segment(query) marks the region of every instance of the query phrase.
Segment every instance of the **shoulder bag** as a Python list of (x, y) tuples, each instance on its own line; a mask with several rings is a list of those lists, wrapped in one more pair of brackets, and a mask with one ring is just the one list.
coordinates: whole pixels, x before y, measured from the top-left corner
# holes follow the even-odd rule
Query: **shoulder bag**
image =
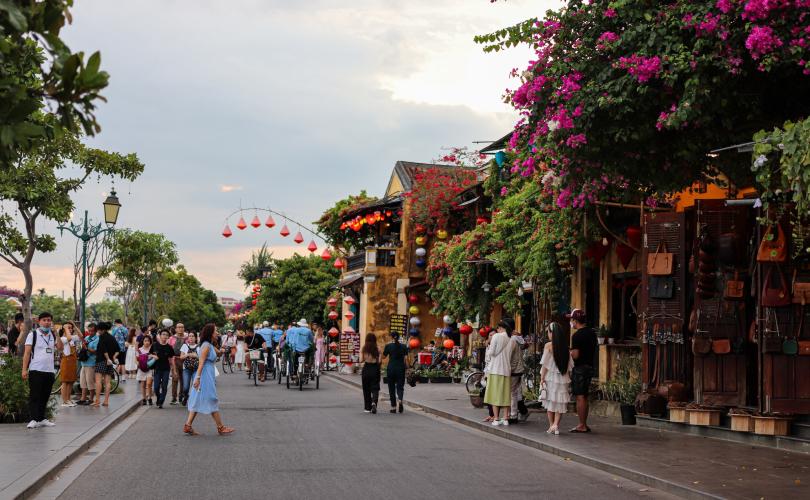
[(655, 253), (647, 256), (647, 271), (649, 276), (667, 276), (672, 275), (674, 266), (673, 267), (674, 254), (668, 252), (666, 242), (662, 240), (658, 245)]
[(805, 306), (803, 303), (800, 309), (800, 319), (798, 327), (794, 338), (797, 340), (797, 354), (803, 356), (810, 356), (810, 340), (801, 340), (803, 333), (803, 328), (805, 313)]
[(768, 228), (760, 243), (757, 255), (757, 261), (762, 263), (773, 262), (784, 262), (787, 257), (787, 246), (786, 237), (780, 223), (776, 223), (768, 227)]
[(662, 300), (672, 299), (674, 295), (675, 281), (672, 276), (660, 276), (656, 275), (654, 276), (650, 276), (649, 283), (649, 298), (653, 299)]
[(797, 269), (794, 267), (792, 282), (792, 290), (793, 294), (792, 301), (795, 304), (799, 304), (804, 305), (808, 302), (810, 302), (810, 283), (806, 282), (797, 282)]
[(742, 244), (740, 235), (732, 228), (732, 232), (721, 234), (717, 240), (717, 258), (719, 262), (727, 266), (738, 266), (741, 262), (745, 260), (746, 250), (746, 246)]
[[(787, 283), (781, 268), (778, 264), (774, 264), (767, 271), (763, 286), (761, 300), (761, 305), (765, 307), (782, 307), (790, 305), (792, 302)], [(773, 286), (773, 271), (774, 267), (777, 269), (781, 283), (777, 286)]]
[(762, 336), (762, 353), (778, 353), (782, 351), (782, 338), (779, 329), (777, 314), (769, 309), (766, 309), (765, 327)]
[(700, 310), (696, 308), (695, 323), (693, 332), (694, 334), (692, 338), (692, 351), (694, 355), (705, 355), (712, 351), (712, 339), (704, 335), (707, 331), (701, 331), (699, 328), (700, 314)]
[(739, 278), (739, 272), (735, 271), (733, 279), (727, 279), (724, 294), (724, 298), (731, 300), (739, 300), (744, 298), (745, 282)]

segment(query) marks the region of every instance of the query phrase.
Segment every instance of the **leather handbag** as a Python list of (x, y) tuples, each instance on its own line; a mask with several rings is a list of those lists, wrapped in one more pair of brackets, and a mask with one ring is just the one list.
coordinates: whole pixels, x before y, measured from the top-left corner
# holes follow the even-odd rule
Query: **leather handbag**
[(778, 319), (775, 313), (769, 309), (766, 309), (765, 329), (762, 335), (762, 353), (778, 353), (782, 352), (782, 338), (779, 330)]
[(739, 273), (735, 271), (733, 279), (727, 280), (724, 292), (724, 298), (729, 299), (736, 300), (743, 299), (744, 295), (745, 283), (744, 281), (739, 279)]
[(745, 340), (743, 336), (739, 336), (734, 338), (734, 339), (731, 343), (731, 351), (735, 354), (743, 354), (745, 351)]
[(731, 344), (730, 340), (726, 338), (727, 339), (720, 339), (712, 340), (711, 347), (713, 354), (723, 355), (731, 353)]
[(695, 336), (692, 340), (692, 348), (693, 354), (698, 355), (705, 355), (712, 351), (712, 341), (710, 338), (702, 336)]
[(804, 328), (803, 328), (805, 313), (805, 304), (802, 304), (802, 306), (800, 309), (800, 319), (798, 327), (796, 331), (795, 339), (797, 340), (797, 354), (803, 356), (810, 356), (810, 340), (800, 340), (803, 333)]
[(673, 277), (669, 276), (651, 276), (649, 282), (649, 299), (665, 300), (672, 299), (674, 295), (675, 281)]
[(647, 272), (649, 276), (670, 276), (673, 272), (674, 254), (667, 251), (667, 246), (665, 241), (660, 241), (655, 252), (655, 253), (647, 256)]
[(799, 340), (798, 343), (798, 350), (797, 354), (801, 356), (810, 356), (810, 340)]
[(787, 257), (787, 242), (785, 234), (780, 224), (776, 223), (768, 227), (768, 228), (760, 243), (757, 254), (757, 261), (762, 263), (773, 262), (784, 262)]
[(797, 269), (794, 269), (792, 281), (792, 302), (795, 304), (799, 304), (803, 305), (810, 302), (810, 282), (800, 282), (796, 281), (797, 277)]
[[(767, 271), (763, 286), (761, 297), (761, 305), (765, 307), (782, 307), (790, 305), (792, 302), (788, 287), (784, 275), (780, 266), (777, 264), (770, 267)], [(773, 271), (776, 267), (780, 278), (780, 283), (777, 287), (773, 283)]]
[(741, 237), (736, 231), (722, 234), (717, 238), (717, 258), (719, 262), (727, 266), (736, 267), (745, 261), (746, 245), (742, 244)]
[(784, 338), (782, 345), (782, 352), (787, 355), (796, 355), (798, 352), (798, 341), (794, 338)]

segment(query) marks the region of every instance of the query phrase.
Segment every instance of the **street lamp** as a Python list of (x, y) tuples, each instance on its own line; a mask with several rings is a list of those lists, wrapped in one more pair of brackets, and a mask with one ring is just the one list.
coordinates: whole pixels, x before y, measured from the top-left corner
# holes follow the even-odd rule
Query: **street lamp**
[(82, 333), (85, 327), (86, 292), (87, 266), (87, 250), (89, 241), (93, 240), (104, 233), (113, 231), (117, 220), (121, 205), (113, 189), (103, 204), (106, 227), (101, 224), (91, 224), (89, 218), (87, 209), (84, 213), (84, 218), (82, 222), (77, 224), (72, 222), (67, 225), (59, 225), (60, 235), (66, 230), (82, 241), (82, 250), (81, 265), (82, 273), (80, 295), (79, 323)]

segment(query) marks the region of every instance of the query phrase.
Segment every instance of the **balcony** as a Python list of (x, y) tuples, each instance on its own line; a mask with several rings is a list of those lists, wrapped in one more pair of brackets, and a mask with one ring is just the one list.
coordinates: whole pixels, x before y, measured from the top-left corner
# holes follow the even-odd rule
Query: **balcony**
[(347, 257), (346, 262), (347, 260), (346, 272), (364, 269), (365, 265), (365, 252), (363, 252)]

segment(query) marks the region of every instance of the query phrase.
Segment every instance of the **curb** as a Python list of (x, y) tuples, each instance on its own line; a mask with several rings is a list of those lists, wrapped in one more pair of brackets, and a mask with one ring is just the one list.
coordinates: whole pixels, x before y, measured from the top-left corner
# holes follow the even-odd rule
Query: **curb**
[(0, 494), (0, 499), (22, 499), (31, 498), (49, 480), (70, 462), (83, 453), (99, 438), (132, 413), (140, 406), (141, 399), (136, 398), (122, 406), (77, 437), (67, 445), (34, 468), (7, 486)]
[[(688, 499), (722, 499), (723, 497), (689, 487), (655, 476), (612, 464), (600, 459), (581, 454), (577, 454), (552, 445), (527, 438), (462, 417), (419, 403), (404, 401), (405, 405), (432, 415), (461, 424), (474, 429), (535, 449), (579, 463), (638, 483), (647, 486)], [(352, 380), (346, 380), (334, 375), (329, 375), (330, 379), (355, 388), (362, 388), (361, 384)]]

